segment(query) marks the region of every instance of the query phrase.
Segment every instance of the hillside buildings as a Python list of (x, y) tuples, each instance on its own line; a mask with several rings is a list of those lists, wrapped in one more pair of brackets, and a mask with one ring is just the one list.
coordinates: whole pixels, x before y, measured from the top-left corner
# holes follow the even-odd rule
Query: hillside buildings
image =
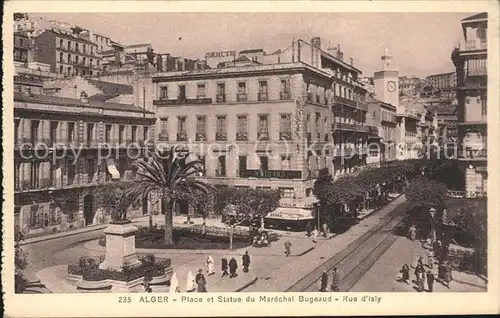
[(457, 112), (458, 118), (459, 159), (465, 170), (465, 190), (472, 196), (486, 195), (488, 178), (487, 165), (487, 57), (488, 53), (487, 46), (487, 38), (488, 18), (487, 13), (481, 13), (462, 20), (462, 27), (464, 38), (453, 51), (451, 58), (456, 68), (457, 80), (456, 95), (458, 102)]

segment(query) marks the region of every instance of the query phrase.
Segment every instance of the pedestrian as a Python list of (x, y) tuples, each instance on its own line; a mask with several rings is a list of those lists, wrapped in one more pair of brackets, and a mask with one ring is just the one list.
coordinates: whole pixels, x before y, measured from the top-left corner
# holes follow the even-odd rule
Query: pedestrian
[(441, 250), (441, 261), (443, 262), (447, 262), (448, 258), (449, 248), (449, 243), (446, 243), (442, 245)]
[(175, 293), (180, 292), (179, 287), (179, 282), (176, 273), (174, 272), (170, 280), (170, 293)]
[(326, 239), (327, 235), (327, 227), (326, 223), (323, 223), (322, 226), (322, 230), (323, 234), (322, 232), (323, 237), (325, 237)]
[(207, 292), (206, 285), (206, 280), (204, 275), (203, 274), (203, 270), (201, 269), (199, 269), (195, 279), (197, 286), (197, 292)]
[(418, 284), (419, 275), (420, 273), (425, 272), (425, 270), (423, 266), (424, 265), (417, 265), (415, 269), (415, 272), (414, 272), (416, 279), (416, 280)]
[(195, 278), (191, 271), (189, 271), (188, 274), (186, 284), (186, 292), (194, 292), (196, 289), (196, 285)]
[(438, 240), (433, 243), (433, 248), (432, 248), (435, 258), (436, 256), (439, 260), (440, 256), (439, 258), (440, 252), (440, 242), (441, 244), (440, 240)]
[(452, 270), (450, 265), (448, 264), (446, 264), (445, 267), (444, 279), (445, 285), (449, 290), (450, 287), (450, 283), (452, 280)]
[(414, 226), (413, 223), (409, 229), (409, 236), (412, 241), (415, 241), (416, 237), (416, 229), (415, 225)]
[(423, 260), (423, 256), (421, 254), (417, 260), (417, 266), (423, 266), (424, 262)]
[(308, 237), (310, 237), (312, 230), (312, 226), (311, 221), (309, 221), (306, 226), (306, 232)]
[(317, 228), (315, 228), (312, 233), (312, 239), (313, 243), (317, 243), (318, 232)]
[(418, 292), (423, 292), (424, 290), (424, 277), (425, 271), (419, 270), (417, 274), (417, 278)]
[(223, 259), (222, 257), (221, 264), (222, 276), (220, 277), (223, 277), (229, 275), (228, 272), (228, 261), (226, 257), (224, 257)]
[(287, 258), (291, 253), (291, 248), (292, 244), (287, 240), (284, 244), (285, 250), (285, 254)]
[(434, 253), (431, 249), (428, 253), (428, 264), (429, 268), (433, 269), (434, 259)]
[(152, 292), (152, 288), (150, 287), (150, 283), (152, 279), (151, 273), (147, 272), (144, 277), (143, 279), (143, 283), (144, 289), (146, 293), (150, 293)]
[(429, 292), (433, 292), (433, 286), (435, 278), (434, 279), (434, 274), (429, 270), (428, 269), (426, 277), (427, 279), (428, 290)]
[(332, 271), (332, 276), (331, 291), (334, 292), (338, 292), (339, 290), (339, 285), (340, 281), (339, 278), (339, 274), (337, 269), (335, 266)]
[(237, 273), (236, 272), (238, 267), (237, 262), (234, 258), (235, 257), (232, 257), (229, 262), (230, 276), (230, 278), (236, 277), (237, 275)]
[(323, 273), (321, 277), (321, 284), (320, 291), (322, 292), (326, 292), (328, 281), (328, 275), (327, 271), (323, 271)]
[(215, 273), (215, 266), (214, 259), (210, 256), (209, 255), (206, 262), (207, 268), (207, 270), (208, 276), (216, 274)]
[(406, 264), (404, 264), (401, 271), (402, 273), (402, 280), (408, 284), (409, 284), (410, 274), (410, 267)]
[(249, 271), (250, 261), (250, 257), (247, 250), (245, 253), (242, 258), (243, 272), (247, 273)]

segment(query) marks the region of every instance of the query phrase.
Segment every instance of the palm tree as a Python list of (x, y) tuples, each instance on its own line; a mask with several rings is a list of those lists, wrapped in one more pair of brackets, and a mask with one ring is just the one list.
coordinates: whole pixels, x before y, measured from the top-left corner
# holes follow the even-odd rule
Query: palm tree
[(135, 184), (130, 190), (130, 195), (134, 196), (138, 201), (147, 200), (151, 194), (156, 195), (161, 200), (162, 210), (165, 215), (165, 224), (164, 243), (167, 245), (173, 245), (173, 222), (172, 218), (174, 209), (177, 201), (181, 200), (190, 201), (195, 197), (195, 192), (198, 191), (208, 194), (214, 189), (211, 186), (196, 178), (204, 173), (203, 163), (198, 160), (189, 160), (188, 156), (188, 151), (172, 148), (160, 152), (154, 151), (147, 161), (143, 160), (138, 160), (134, 164), (138, 169)]

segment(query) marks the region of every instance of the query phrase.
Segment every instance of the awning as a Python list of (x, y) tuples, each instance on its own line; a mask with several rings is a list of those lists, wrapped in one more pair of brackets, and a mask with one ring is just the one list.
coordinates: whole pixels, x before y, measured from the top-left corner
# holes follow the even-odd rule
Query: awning
[(270, 213), (265, 217), (268, 218), (274, 219), (291, 220), (305, 220), (314, 219), (313, 213), (312, 210), (303, 209), (299, 208), (293, 208), (279, 207), (274, 211)]
[(109, 173), (110, 173), (113, 180), (119, 180), (120, 178), (120, 174), (116, 167), (113, 159), (108, 159), (107, 162), (107, 169)]

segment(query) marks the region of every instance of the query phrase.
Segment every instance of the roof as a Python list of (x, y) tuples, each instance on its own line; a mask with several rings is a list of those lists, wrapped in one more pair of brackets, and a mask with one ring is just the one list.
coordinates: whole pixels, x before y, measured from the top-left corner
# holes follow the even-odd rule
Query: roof
[(143, 46), (151, 47), (151, 44), (132, 44), (134, 45), (129, 45), (123, 46), (126, 48), (145, 47)]
[(483, 19), (487, 19), (488, 17), (488, 13), (486, 12), (481, 12), (483, 13), (476, 14), (472, 16), (470, 16), (461, 20), (462, 21), (467, 21)]
[(94, 43), (77, 35), (73, 34), (70, 33), (70, 32), (59, 29), (53, 28), (55, 29), (45, 30), (42, 32), (50, 32), (55, 35), (58, 36), (63, 36), (67, 38), (71, 38), (72, 40), (76, 40), (93, 46), (97, 46), (98, 45)]
[[(62, 97), (47, 95), (33, 95), (29, 96), (18, 92), (14, 92), (14, 101), (23, 102), (28, 102), (42, 104), (47, 104), (63, 106), (83, 106), (93, 108), (102, 108), (108, 110), (114, 110), (134, 112), (144, 112), (143, 109), (135, 105), (131, 104), (115, 103), (111, 103), (89, 99), (89, 103), (83, 103), (81, 100), (77, 99)], [(153, 113), (149, 111), (145, 111), (145, 113)]]
[(239, 54), (257, 53), (264, 52), (264, 50), (262, 49), (247, 49), (249, 50), (244, 50), (239, 52)]
[(133, 87), (130, 85), (120, 84), (116, 83), (108, 82), (92, 79), (88, 79), (88, 81), (92, 84), (96, 86), (102, 91), (103, 91), (103, 95), (116, 95), (114, 96), (125, 94), (133, 94)]
[(235, 58), (235, 62), (245, 62), (243, 61), (247, 62), (251, 61), (248, 57), (244, 56), (242, 56), (238, 57), (236, 60)]
[(375, 98), (371, 95), (367, 95), (365, 98), (365, 102), (368, 103), (380, 103), (386, 106), (396, 109), (397, 107), (393, 105), (379, 100)]
[(103, 102), (115, 97), (120, 96), (118, 95), (108, 95), (100, 94), (96, 94), (89, 97), (88, 98), (89, 100), (94, 101), (101, 101)]

